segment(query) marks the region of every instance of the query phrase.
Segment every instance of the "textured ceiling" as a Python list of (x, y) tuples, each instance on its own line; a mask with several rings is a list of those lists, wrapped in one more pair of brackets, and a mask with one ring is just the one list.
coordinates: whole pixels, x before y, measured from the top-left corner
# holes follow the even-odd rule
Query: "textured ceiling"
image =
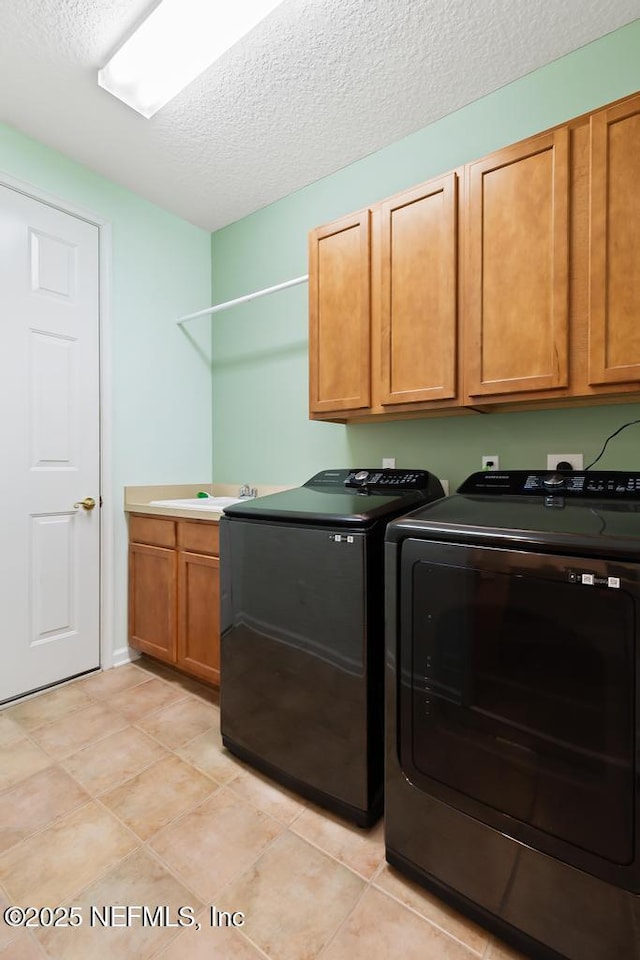
[(149, 121), (97, 87), (96, 73), (125, 36), (155, 3), (145, 0), (0, 0), (0, 119), (206, 230), (215, 230), (410, 133), (505, 84), (639, 17), (640, 0), (354, 0), (288, 0)]

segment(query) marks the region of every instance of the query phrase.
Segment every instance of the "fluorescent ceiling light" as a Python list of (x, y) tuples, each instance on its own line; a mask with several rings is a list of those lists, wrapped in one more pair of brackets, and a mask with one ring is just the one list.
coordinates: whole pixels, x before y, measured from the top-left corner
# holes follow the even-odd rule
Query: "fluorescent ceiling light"
[(162, 0), (146, 19), (98, 73), (98, 84), (147, 118), (151, 117), (228, 49), (280, 4), (281, 0)]

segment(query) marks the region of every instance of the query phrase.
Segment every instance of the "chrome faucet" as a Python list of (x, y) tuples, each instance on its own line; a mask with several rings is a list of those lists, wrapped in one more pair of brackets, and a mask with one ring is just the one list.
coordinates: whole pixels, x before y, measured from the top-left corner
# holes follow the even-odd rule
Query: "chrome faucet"
[(257, 496), (257, 488), (252, 487), (248, 484), (244, 484), (240, 486), (238, 497), (241, 498), (253, 498)]

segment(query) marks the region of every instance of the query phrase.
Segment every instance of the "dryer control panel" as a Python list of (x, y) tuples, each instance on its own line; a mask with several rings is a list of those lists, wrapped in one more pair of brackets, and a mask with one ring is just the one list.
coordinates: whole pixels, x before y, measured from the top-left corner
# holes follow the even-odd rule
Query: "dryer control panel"
[(640, 473), (621, 471), (570, 472), (513, 470), (505, 471), (477, 472), (468, 477), (458, 489), (460, 494), (528, 496), (547, 496), (555, 494), (567, 497), (597, 498), (599, 500), (616, 500), (623, 499), (640, 500)]

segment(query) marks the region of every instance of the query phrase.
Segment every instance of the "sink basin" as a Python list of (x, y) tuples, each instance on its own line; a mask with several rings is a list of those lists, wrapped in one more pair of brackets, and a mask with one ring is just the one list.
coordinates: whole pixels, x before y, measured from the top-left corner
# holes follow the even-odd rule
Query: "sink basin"
[(226, 506), (237, 503), (246, 498), (228, 497), (208, 497), (206, 498), (174, 499), (150, 501), (150, 505), (167, 507), (181, 509), (201, 509), (219, 512), (223, 510)]

